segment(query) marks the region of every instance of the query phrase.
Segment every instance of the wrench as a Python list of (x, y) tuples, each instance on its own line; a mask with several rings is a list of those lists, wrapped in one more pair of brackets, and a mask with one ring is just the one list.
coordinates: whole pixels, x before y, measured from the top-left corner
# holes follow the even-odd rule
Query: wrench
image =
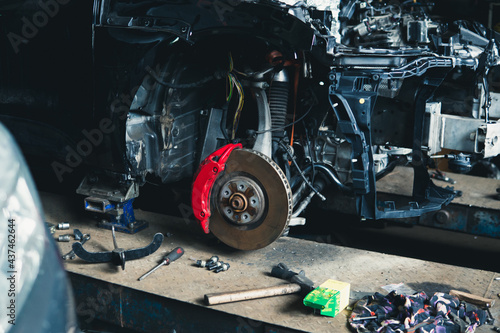
[[(63, 260), (67, 260), (68, 259), (73, 260), (76, 256), (76, 255), (74, 251), (75, 250), (71, 250), (71, 251), (64, 255), (62, 257)], [(84, 244), (91, 238), (89, 234), (84, 234), (82, 237), (81, 242), (82, 246)]]

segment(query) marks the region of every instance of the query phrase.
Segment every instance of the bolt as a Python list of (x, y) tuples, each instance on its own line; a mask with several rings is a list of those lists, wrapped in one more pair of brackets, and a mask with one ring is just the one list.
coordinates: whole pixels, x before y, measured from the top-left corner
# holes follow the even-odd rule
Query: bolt
[(206, 266), (210, 266), (217, 262), (218, 260), (219, 262), (219, 257), (217, 256), (213, 256), (207, 261)]
[(208, 270), (213, 270), (222, 266), (223, 262), (217, 262), (212, 265), (208, 267), (207, 266)]
[(447, 222), (450, 218), (450, 213), (445, 210), (439, 210), (435, 215), (435, 219), (436, 219), (438, 223), (443, 224)]
[(69, 235), (60, 235), (57, 240), (60, 242), (70, 242), (71, 238), (71, 236)]
[(63, 260), (69, 260), (67, 259), (71, 260), (75, 259), (76, 255), (74, 252), (74, 251), (69, 252), (71, 253), (66, 254), (63, 256), (62, 257)]
[(215, 269), (215, 273), (218, 273), (222, 271), (226, 271), (230, 268), (230, 264), (228, 263), (223, 263), (220, 268)]
[(199, 267), (206, 267), (207, 262), (203, 260), (197, 260), (196, 262), (196, 266)]
[(68, 230), (70, 228), (70, 224), (67, 222), (61, 222), (63, 223), (58, 223), (57, 228), (59, 230)]

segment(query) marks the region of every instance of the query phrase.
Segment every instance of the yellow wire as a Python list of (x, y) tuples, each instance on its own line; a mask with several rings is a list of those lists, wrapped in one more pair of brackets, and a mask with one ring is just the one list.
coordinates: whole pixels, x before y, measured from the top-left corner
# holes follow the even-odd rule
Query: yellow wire
[(239, 99), (237, 109), (235, 112), (235, 115), (233, 120), (232, 139), (233, 140), (235, 139), (236, 133), (237, 127), (238, 129), (239, 120), (244, 103), (244, 93), (243, 88), (241, 84), (234, 74), (230, 74), (232, 77), (235, 85), (239, 94)]
[(231, 52), (229, 54), (229, 72), (232, 72), (234, 68), (234, 64)]
[(228, 74), (229, 88), (229, 92), (226, 98), (226, 101), (229, 102), (231, 100), (233, 91), (233, 87), (234, 83), (230, 74)]
[(231, 52), (229, 54), (229, 71), (228, 75), (229, 87), (229, 92), (226, 98), (226, 101), (230, 101), (232, 97), (233, 93), (233, 86), (235, 86), (237, 91), (239, 95), (238, 104), (233, 121), (232, 138), (234, 141), (236, 135), (236, 131), (238, 127), (240, 115), (243, 108), (244, 102), (244, 91), (241, 83), (233, 72), (234, 70), (234, 63)]

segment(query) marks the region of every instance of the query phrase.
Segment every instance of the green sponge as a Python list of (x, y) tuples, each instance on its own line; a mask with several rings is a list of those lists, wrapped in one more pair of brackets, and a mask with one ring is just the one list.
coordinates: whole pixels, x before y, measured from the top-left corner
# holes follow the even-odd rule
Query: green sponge
[(319, 310), (319, 314), (327, 316), (334, 317), (346, 307), (347, 307), (349, 301), (350, 285), (351, 284), (343, 282), (330, 279), (309, 293), (303, 300), (304, 305)]

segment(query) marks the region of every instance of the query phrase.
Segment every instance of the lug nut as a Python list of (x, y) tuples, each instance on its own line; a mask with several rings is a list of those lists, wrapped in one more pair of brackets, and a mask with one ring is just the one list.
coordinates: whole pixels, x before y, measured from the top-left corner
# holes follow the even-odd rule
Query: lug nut
[(208, 270), (213, 270), (222, 266), (223, 263), (221, 262), (218, 262), (214, 263), (215, 264), (210, 266), (209, 265)]
[(70, 228), (70, 224), (67, 222), (61, 222), (63, 223), (58, 223), (57, 228), (59, 230), (68, 230)]
[(215, 268), (215, 273), (220, 273), (218, 272), (226, 271), (230, 268), (230, 264), (228, 263), (223, 263), (221, 266), (216, 269)]
[(219, 257), (217, 256), (213, 256), (207, 261), (206, 266), (210, 266), (219, 261)]
[(60, 242), (70, 242), (71, 238), (71, 236), (69, 235), (59, 235), (57, 240)]
[(207, 263), (206, 261), (202, 260), (197, 260), (196, 262), (196, 266), (199, 267), (206, 267)]

